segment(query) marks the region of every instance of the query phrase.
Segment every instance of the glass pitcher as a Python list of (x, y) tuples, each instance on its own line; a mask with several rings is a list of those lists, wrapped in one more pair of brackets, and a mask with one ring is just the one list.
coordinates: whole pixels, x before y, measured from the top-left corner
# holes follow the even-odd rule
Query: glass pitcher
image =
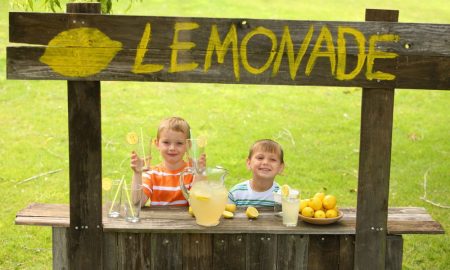
[[(180, 186), (184, 196), (188, 200), (196, 219), (196, 223), (203, 226), (215, 226), (219, 224), (220, 217), (221, 217), (226, 205), (228, 196), (228, 192), (224, 185), (224, 181), (227, 171), (221, 167), (205, 168), (199, 171), (191, 167), (187, 167), (180, 175), (179, 182), (180, 180)], [(184, 176), (192, 173), (193, 178), (192, 186), (189, 192), (184, 185)]]

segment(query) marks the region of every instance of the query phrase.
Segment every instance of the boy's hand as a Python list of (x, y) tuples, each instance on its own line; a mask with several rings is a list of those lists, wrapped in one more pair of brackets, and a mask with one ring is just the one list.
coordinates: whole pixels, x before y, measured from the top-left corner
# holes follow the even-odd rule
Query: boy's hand
[(199, 158), (198, 161), (198, 169), (203, 170), (206, 168), (206, 154), (204, 153), (202, 153)]
[(136, 152), (132, 151), (131, 155), (131, 159), (130, 166), (132, 170), (136, 173), (142, 173), (143, 169), (144, 161), (140, 158), (139, 157)]

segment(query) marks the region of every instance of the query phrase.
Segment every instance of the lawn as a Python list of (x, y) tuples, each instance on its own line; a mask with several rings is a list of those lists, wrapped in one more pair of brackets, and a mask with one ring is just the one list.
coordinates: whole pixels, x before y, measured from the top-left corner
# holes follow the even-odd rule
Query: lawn
[[(195, 84), (102, 82), (102, 109), (103, 175), (110, 177), (130, 174), (128, 159), (131, 148), (124, 143), (127, 132), (142, 129), (151, 136), (156, 135), (156, 127), (161, 119), (173, 115), (182, 116), (189, 121), (194, 132), (208, 136), (208, 164), (220, 164), (230, 171), (226, 184), (227, 188), (251, 176), (244, 165), (249, 145), (257, 139), (270, 138), (280, 141), (285, 151), (286, 168), (283, 176), (276, 178), (279, 183), (286, 183), (301, 190), (305, 198), (323, 190), (336, 195), (341, 207), (356, 207), (361, 96), (361, 88)], [(8, 43), (8, 2), (0, 1), (0, 205), (3, 210), (0, 214), (0, 269), (52, 269), (51, 228), (14, 225), (15, 214), (32, 202), (53, 203), (69, 203), (67, 105), (67, 86), (65, 81), (18, 81), (6, 80), (5, 47)], [(395, 98), (389, 206), (424, 206), (432, 217), (441, 223), (447, 232), (450, 228), (450, 195), (450, 93), (446, 91), (427, 91), (398, 89)], [(115, 14), (130, 14), (164, 16), (232, 17), (274, 19), (364, 21), (364, 8), (400, 9), (399, 22), (450, 23), (450, 7), (445, 0), (424, 2), (420, 0), (400, 1), (323, 1), (264, 1), (151, 0), (137, 1), (125, 12), (128, 1), (122, 0), (120, 4), (113, 0)], [(446, 235), (405, 235), (403, 269), (450, 269), (450, 236)], [(426, 197), (447, 208), (435, 206), (422, 200), (425, 178), (427, 182)], [(49, 172), (55, 172), (25, 181), (31, 177)], [(42, 10), (40, 4), (35, 4), (35, 9)], [(153, 152), (154, 157), (158, 161), (158, 154)]]

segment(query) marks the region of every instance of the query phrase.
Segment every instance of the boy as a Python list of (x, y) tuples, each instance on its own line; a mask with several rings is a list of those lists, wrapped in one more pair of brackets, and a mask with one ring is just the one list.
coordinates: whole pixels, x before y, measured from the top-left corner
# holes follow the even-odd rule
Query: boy
[(284, 168), (283, 151), (280, 145), (274, 141), (269, 139), (257, 140), (252, 146), (251, 146), (247, 160), (247, 168), (252, 171), (252, 179), (245, 181), (234, 186), (229, 193), (229, 202), (237, 205), (238, 206), (274, 206), (274, 201), (273, 192), (278, 192), (279, 186), (274, 180), (276, 176), (282, 172)]
[[(141, 202), (143, 207), (149, 198), (152, 205), (168, 205), (187, 206), (188, 204), (181, 191), (179, 184), (179, 175), (188, 165), (183, 158), (187, 150), (186, 140), (190, 138), (190, 129), (189, 125), (184, 119), (177, 117), (173, 117), (163, 120), (160, 124), (157, 133), (155, 144), (161, 155), (162, 159), (162, 163), (156, 166), (151, 166), (149, 170), (143, 170), (143, 160), (139, 158), (137, 154), (133, 151), (131, 155), (131, 167), (133, 171), (133, 185), (142, 185), (143, 194)], [(184, 177), (184, 183), (189, 190), (193, 179), (193, 175), (188, 175)]]

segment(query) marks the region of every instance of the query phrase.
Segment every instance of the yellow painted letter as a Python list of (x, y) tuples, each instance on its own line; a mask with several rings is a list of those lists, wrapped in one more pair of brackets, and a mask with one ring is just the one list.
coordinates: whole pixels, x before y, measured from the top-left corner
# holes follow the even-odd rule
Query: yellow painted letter
[[(320, 33), (312, 52), (306, 67), (305, 74), (309, 76), (313, 68), (318, 57), (328, 57), (330, 61), (331, 71), (332, 75), (336, 74), (335, 73), (336, 63), (336, 55), (331, 34), (329, 30), (326, 26), (323, 26)], [(326, 43), (326, 51), (319, 51), (320, 48), (323, 41), (327, 42)]]
[[(243, 67), (249, 72), (253, 74), (259, 74), (263, 72), (268, 69), (272, 62), (276, 53), (277, 44), (277, 40), (275, 34), (270, 30), (266, 28), (262, 27), (258, 27), (249, 33), (244, 37), (240, 46), (240, 53), (242, 60)], [(248, 62), (247, 55), (247, 45), (250, 39), (254, 36), (259, 34), (264, 35), (268, 37), (271, 41), (272, 45), (269, 57), (265, 64), (259, 68), (255, 68), (251, 66)]]
[(398, 35), (388, 34), (382, 35), (374, 35), (370, 37), (369, 42), (369, 49), (367, 57), (367, 65), (366, 78), (369, 80), (377, 79), (380, 80), (394, 80), (396, 76), (392, 74), (386, 73), (379, 71), (373, 72), (373, 67), (375, 59), (379, 58), (383, 59), (396, 58), (399, 54), (389, 52), (377, 51), (375, 48), (377, 42), (396, 42), (400, 39)]
[(145, 55), (148, 50), (147, 48), (148, 44), (151, 39), (151, 27), (150, 23), (147, 23), (139, 45), (138, 45), (136, 54), (135, 61), (132, 71), (134, 73), (140, 74), (143, 73), (151, 73), (160, 71), (163, 69), (163, 65), (155, 64), (142, 64)]
[(238, 44), (236, 26), (232, 24), (229, 31), (224, 39), (223, 43), (221, 43), (217, 28), (217, 25), (213, 24), (211, 28), (211, 32), (205, 57), (204, 72), (208, 71), (211, 65), (211, 60), (214, 49), (216, 52), (217, 58), (217, 62), (221, 64), (224, 62), (224, 58), (227, 53), (228, 48), (232, 43), (232, 53), (233, 67), (236, 81), (240, 81), (239, 64)]
[(274, 62), (273, 70), (272, 72), (272, 76), (276, 76), (279, 70), (283, 55), (284, 55), (285, 47), (287, 47), (286, 52), (288, 59), (289, 68), (291, 79), (295, 80), (299, 66), (311, 40), (314, 30), (313, 25), (311, 25), (305, 37), (299, 50), (296, 58), (294, 60), (294, 49), (291, 37), (289, 27), (284, 25), (284, 30), (277, 56)]
[[(355, 78), (360, 72), (363, 67), (365, 60), (366, 55), (365, 52), (365, 38), (363, 34), (359, 31), (353, 28), (347, 27), (338, 27), (338, 38), (337, 42), (338, 46), (337, 51), (338, 51), (337, 62), (336, 78), (339, 80), (351, 80)], [(346, 73), (346, 56), (347, 58), (346, 49), (346, 45), (345, 34), (353, 35), (356, 41), (358, 47), (357, 64), (353, 71)]]
[(191, 42), (182, 42), (178, 41), (180, 31), (184, 31), (191, 30), (198, 28), (200, 26), (196, 23), (186, 22), (176, 22), (175, 25), (175, 31), (172, 45), (169, 47), (172, 49), (171, 58), (171, 64), (169, 70), (172, 73), (176, 72), (189, 71), (195, 69), (198, 65), (198, 63), (193, 62), (181, 64), (178, 64), (177, 60), (178, 56), (178, 50), (189, 50), (195, 47), (195, 43)]

